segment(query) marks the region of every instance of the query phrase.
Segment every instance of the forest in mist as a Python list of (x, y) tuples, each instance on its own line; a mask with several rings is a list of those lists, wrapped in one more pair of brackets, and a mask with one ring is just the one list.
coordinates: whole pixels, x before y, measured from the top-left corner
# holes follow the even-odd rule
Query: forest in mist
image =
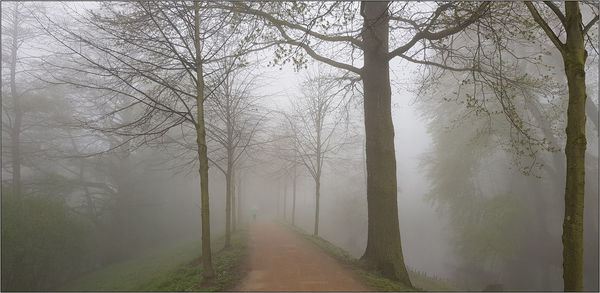
[[(416, 274), (448, 285), (458, 291), (599, 291), (598, 53), (599, 9), (597, 1), (542, 2), (514, 1), (273, 2), (213, 1), (49, 2), (1, 1), (2, 89), (1, 291), (79, 291), (74, 285), (92, 279), (89, 291), (109, 291), (111, 279), (96, 277), (118, 266), (188, 246), (194, 248), (193, 256), (181, 253), (171, 258), (198, 269), (199, 282), (219, 283), (226, 271), (221, 264), (223, 251), (238, 251), (241, 235), (247, 235), (249, 259), (256, 250), (257, 233), (269, 220), (327, 241), (382, 278), (416, 289), (426, 289)], [(115, 287), (114, 291), (184, 291), (165, 287)], [(127, 268), (142, 282), (144, 272)]]

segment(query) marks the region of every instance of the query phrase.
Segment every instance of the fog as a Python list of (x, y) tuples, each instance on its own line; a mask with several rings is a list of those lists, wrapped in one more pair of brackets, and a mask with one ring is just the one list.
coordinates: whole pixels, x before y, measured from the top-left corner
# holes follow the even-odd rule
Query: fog
[[(206, 244), (211, 244), (213, 259), (229, 248), (229, 238), (248, 233), (249, 260), (255, 248), (253, 235), (267, 222), (291, 229), (291, 225), (347, 251), (353, 258), (374, 264), (378, 275), (388, 278), (389, 264), (376, 251), (399, 255), (391, 280), (403, 282), (401, 266), (407, 268), (413, 286), (427, 290), (442, 290), (414, 276), (419, 274), (459, 291), (528, 291), (563, 290), (563, 224), (565, 209), (567, 117), (570, 94), (562, 58), (540, 29), (537, 43), (511, 30), (515, 24), (499, 22), (494, 13), (481, 17), (499, 28), (492, 36), (478, 46), (471, 42), (472, 34), (485, 33), (466, 29), (452, 38), (426, 41), (389, 62), (390, 101), (385, 100), (385, 90), (368, 83), (381, 78), (364, 75), (366, 42), (360, 34), (364, 14), (357, 1), (337, 5), (323, 17), (314, 17), (324, 8), (311, 1), (303, 8), (287, 3), (280, 17), (304, 27), (299, 15), (323, 24), (311, 34), (292, 25), (284, 26), (299, 43), (281, 37), (272, 20), (258, 12), (275, 13), (276, 5), (241, 7), (208, 1), (198, 8), (192, 3), (74, 3), (2, 2), (2, 291), (62, 291), (92, 279), (91, 291), (110, 288), (112, 280), (93, 279), (119, 266), (177, 250), (171, 258), (176, 259), (186, 244), (198, 250), (177, 265), (194, 264), (200, 258), (206, 276)], [(586, 147), (579, 164), (585, 172), (585, 207), (583, 211), (583, 289), (598, 290), (598, 86), (597, 25), (592, 22), (585, 65), (587, 101), (584, 117)], [(404, 6), (390, 5), (388, 14), (403, 16), (433, 13), (438, 4), (427, 2)], [(389, 30), (404, 32), (390, 37), (390, 49), (409, 40), (411, 29), (393, 25)], [(480, 50), (478, 65), (492, 73), (444, 68), (461, 67)], [(377, 249), (368, 246), (369, 236), (376, 241), (401, 241), (401, 245)], [(361, 36), (360, 44), (338, 45), (347, 36)], [(330, 61), (320, 62), (300, 43), (305, 44)], [(527, 14), (527, 9), (498, 5), (499, 14), (509, 8)], [(584, 20), (597, 16), (597, 9), (584, 13)], [(477, 3), (455, 10), (470, 13)], [(147, 287), (113, 287), (125, 291)], [(386, 125), (389, 112), (394, 132)], [(209, 236), (201, 228), (209, 222)], [(396, 180), (387, 176), (396, 168)], [(332, 33), (334, 41), (319, 34)], [(496, 57), (499, 51), (513, 57)], [(305, 38), (322, 40), (306, 44)]]

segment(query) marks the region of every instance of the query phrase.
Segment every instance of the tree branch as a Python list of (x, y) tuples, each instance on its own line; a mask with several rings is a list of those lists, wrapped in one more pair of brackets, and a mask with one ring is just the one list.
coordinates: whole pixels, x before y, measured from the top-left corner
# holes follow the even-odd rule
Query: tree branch
[(564, 15), (556, 5), (555, 5), (550, 1), (544, 1), (544, 4), (550, 8), (559, 19), (564, 27), (566, 28), (566, 20)]
[[(453, 27), (447, 28), (441, 31), (437, 32), (432, 32), (428, 31), (428, 28), (431, 27), (431, 22), (426, 30), (416, 33), (410, 41), (404, 45), (399, 47), (388, 53), (388, 59), (391, 59), (395, 57), (399, 56), (404, 53), (410, 49), (418, 42), (424, 39), (429, 40), (439, 40), (459, 32), (476, 21), (480, 17), (490, 4), (490, 2), (483, 2), (477, 9), (468, 19), (461, 23)], [(436, 10), (435, 15), (441, 13), (441, 11)]]
[(585, 35), (594, 24), (599, 20), (599, 16), (597, 15), (583, 28), (583, 34)]
[(479, 71), (481, 70), (477, 67), (468, 67), (458, 68), (449, 66), (445, 64), (430, 61), (424, 60), (418, 60), (400, 53), (399, 57), (403, 58), (404, 59), (413, 63), (425, 65), (435, 66), (443, 69), (460, 72), (461, 71)]
[(546, 34), (550, 39), (558, 50), (564, 55), (565, 50), (565, 46), (543, 18), (542, 18), (537, 10), (531, 1), (525, 1), (524, 3), (527, 7), (535, 21), (543, 29)]
[(286, 43), (300, 47), (304, 49), (306, 53), (316, 60), (338, 68), (354, 72), (360, 75), (361, 71), (362, 70), (349, 64), (336, 61), (318, 54), (307, 44), (292, 38), (285, 30), (284, 26), (301, 31), (324, 41), (330, 41), (334, 42), (347, 41), (361, 48), (362, 43), (357, 40), (350, 37), (345, 37), (341, 36), (335, 37), (331, 37), (315, 33), (307, 29), (283, 20), (278, 19), (266, 12), (251, 8), (240, 2), (234, 3), (242, 8), (242, 9), (230, 6), (221, 6), (221, 8), (233, 10), (237, 12), (258, 16), (270, 22), (280, 33), (285, 40)]

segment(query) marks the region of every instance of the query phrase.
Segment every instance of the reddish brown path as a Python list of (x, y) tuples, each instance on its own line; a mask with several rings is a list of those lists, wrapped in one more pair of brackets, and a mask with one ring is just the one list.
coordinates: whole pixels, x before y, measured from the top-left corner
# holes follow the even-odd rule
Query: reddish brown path
[(339, 264), (331, 257), (321, 251), (307, 240), (287, 229), (273, 222), (260, 221), (250, 226), (249, 245), (249, 263), (250, 271), (246, 277), (235, 290), (240, 291), (373, 291), (358, 282), (350, 271)]

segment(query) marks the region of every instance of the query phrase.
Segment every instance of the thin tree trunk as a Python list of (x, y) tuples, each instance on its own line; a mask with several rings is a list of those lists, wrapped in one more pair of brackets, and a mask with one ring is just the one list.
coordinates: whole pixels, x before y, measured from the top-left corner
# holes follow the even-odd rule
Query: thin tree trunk
[(296, 169), (296, 165), (294, 165), (293, 182), (293, 187), (292, 210), (292, 217), (291, 221), (293, 226), (295, 226), (295, 216), (296, 198), (296, 176), (297, 178)]
[(320, 203), (320, 176), (315, 179), (315, 195), (316, 203), (315, 214), (314, 231), (313, 236), (318, 236), (319, 227), (319, 223)]
[(230, 162), (231, 156), (228, 150), (228, 163), (226, 173), (226, 201), (225, 205), (226, 209), (225, 213), (226, 218), (225, 241), (224, 248), (230, 248), (231, 232), (231, 198), (232, 192), (231, 188), (232, 182), (232, 167)]
[[(86, 206), (88, 216), (96, 228), (100, 228), (100, 222), (96, 210), (95, 204), (91, 194), (87, 185), (83, 184), (84, 194), (86, 200), (87, 208)], [(84, 172), (85, 170), (85, 163), (84, 159), (79, 159), (79, 169), (78, 176), (79, 182), (83, 183), (85, 180)], [(75, 153), (79, 153), (77, 145), (71, 133), (69, 131), (69, 136), (71, 144)]]
[(204, 83), (200, 45), (199, 18), (199, 5), (198, 1), (194, 1), (194, 42), (196, 57), (196, 85), (197, 121), (196, 128), (199, 165), (199, 171), (201, 186), (201, 196), (202, 240), (202, 251), (203, 277), (206, 279), (212, 279), (214, 275), (211, 256), (210, 229), (209, 199), (208, 178), (208, 164), (206, 138), (206, 132), (204, 120), (204, 109), (203, 105), (204, 97)]
[(363, 142), (362, 159), (363, 169), (362, 167), (363, 175), (363, 186), (366, 194), (367, 190), (367, 177), (368, 171), (367, 173), (366, 154), (366, 136)]
[(389, 74), (388, 44), (389, 40), (389, 16), (387, 10), (388, 2), (363, 2), (361, 6), (361, 14), (364, 19), (362, 35), (364, 44), (364, 65), (362, 73), (364, 92), (364, 105), (366, 144), (368, 221), (368, 237), (366, 250), (362, 257), (366, 261), (374, 264), (382, 273), (385, 277), (403, 282), (407, 285), (412, 286), (404, 262), (399, 229), (397, 199), (396, 164), (394, 142), (394, 131), (391, 112), (391, 90)]
[(232, 213), (231, 209), (232, 205), (233, 164), (234, 153), (233, 144), (233, 127), (231, 117), (231, 111), (230, 113), (231, 105), (230, 97), (228, 94), (226, 99), (227, 107), (226, 121), (227, 139), (227, 159), (226, 182), (226, 204), (225, 202), (226, 210), (226, 221), (225, 244), (224, 248), (228, 248), (232, 245), (230, 243), (231, 237), (231, 229)]
[(242, 221), (242, 209), (243, 205), (242, 196), (242, 181), (241, 174), (238, 173), (237, 178), (238, 183), (237, 188), (236, 188), (238, 196), (237, 205), (237, 212), (238, 216), (237, 217), (238, 223)]
[(287, 183), (287, 178), (284, 178), (284, 182), (283, 199), (283, 216), (285, 222), (287, 219)]
[(16, 83), (16, 71), (18, 48), (19, 28), (18, 24), (20, 15), (18, 7), (17, 8), (18, 3), (15, 3), (13, 25), (13, 31), (10, 61), (10, 90), (14, 108), (14, 119), (11, 131), (11, 140), (12, 168), (12, 178), (13, 192), (15, 196), (21, 196), (22, 189), (21, 180), (21, 169), (20, 138), (23, 112), (22, 114), (21, 102), (18, 93)]
[(569, 93), (569, 100), (567, 114), (567, 125), (566, 130), (567, 140), (565, 149), (567, 169), (565, 195), (565, 209), (562, 240), (563, 244), (563, 278), (565, 291), (583, 291), (583, 225), (584, 203), (585, 166), (586, 137), (585, 133), (586, 109), (585, 63), (587, 55), (584, 45), (584, 37), (581, 24), (581, 15), (578, 2), (565, 2), (566, 33), (567, 37), (563, 58)]
[(231, 211), (232, 219), (232, 231), (236, 230), (237, 223), (236, 202), (236, 195), (235, 172), (235, 168), (233, 168), (232, 170), (231, 189), (232, 187), (231, 196), (231, 205), (232, 213)]

